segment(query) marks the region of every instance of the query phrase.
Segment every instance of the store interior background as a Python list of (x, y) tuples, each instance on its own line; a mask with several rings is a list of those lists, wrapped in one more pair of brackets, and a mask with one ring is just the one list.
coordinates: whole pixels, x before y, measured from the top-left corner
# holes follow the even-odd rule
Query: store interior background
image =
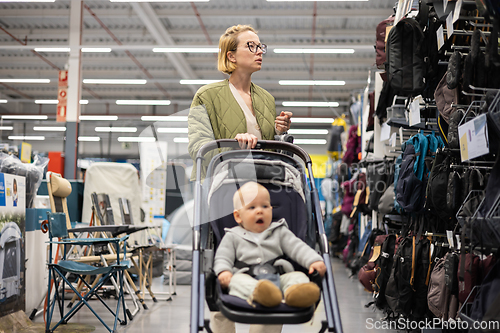
[[(394, 0), (322, 2), (273, 2), (262, 0), (212, 0), (208, 2), (178, 3), (125, 3), (84, 0), (81, 47), (111, 47), (111, 53), (82, 52), (82, 79), (134, 79), (147, 80), (146, 84), (102, 84), (82, 83), (81, 99), (89, 103), (81, 105), (81, 115), (117, 115), (117, 121), (79, 121), (79, 136), (99, 137), (100, 141), (88, 142), (79, 141), (78, 158), (95, 158), (113, 161), (139, 158), (138, 144), (118, 142), (118, 137), (137, 136), (154, 121), (141, 121), (141, 116), (168, 116), (189, 108), (193, 96), (200, 84), (185, 85), (179, 83), (181, 79), (221, 80), (227, 77), (216, 70), (216, 53), (153, 53), (153, 47), (170, 46), (188, 47), (209, 46), (217, 48), (219, 38), (226, 28), (235, 24), (250, 24), (258, 31), (261, 42), (268, 45), (270, 51), (264, 56), (262, 69), (253, 75), (253, 82), (268, 90), (275, 98), (277, 111), (286, 110), (292, 111), (295, 117), (308, 117), (333, 118), (343, 114), (350, 117), (349, 105), (362, 94), (367, 85), (373, 91), (375, 72), (374, 58), (375, 26), (393, 12)], [(45, 115), (49, 118), (43, 121), (2, 119), (1, 142), (17, 146), (22, 140), (10, 140), (9, 136), (27, 136), (24, 141), (32, 144), (34, 152), (64, 151), (64, 133), (50, 128), (43, 131), (33, 129), (38, 126), (59, 127), (65, 124), (55, 122), (56, 105), (35, 103), (35, 101), (57, 100), (58, 69), (64, 69), (68, 61), (68, 52), (31, 52), (34, 47), (68, 47), (70, 0), (58, 0), (52, 3), (0, 3), (0, 79), (48, 79), (51, 83), (22, 83), (0, 82), (0, 115)], [(185, 155), (188, 164), (187, 145), (187, 133), (167, 134), (169, 159)], [(307, 48), (318, 49), (335, 48), (352, 49), (354, 53), (340, 54), (299, 54), (275, 53), (273, 48)], [(294, 134), (296, 139), (320, 139), (320, 144), (301, 145), (311, 154), (325, 154), (327, 134)], [(345, 85), (322, 86), (292, 85), (280, 85), (279, 80), (333, 80), (344, 81)], [(169, 106), (138, 106), (116, 105), (116, 100), (170, 100)], [(338, 102), (339, 107), (285, 107), (281, 104), (288, 101)], [(96, 132), (95, 127), (135, 127), (136, 133)], [(291, 129), (329, 129), (330, 123), (294, 124)], [(164, 122), (161, 127), (187, 128), (187, 122)], [(44, 136), (44, 141), (32, 141), (29, 136)], [(124, 45), (119, 46), (107, 29)], [(127, 55), (128, 50), (135, 60)]]

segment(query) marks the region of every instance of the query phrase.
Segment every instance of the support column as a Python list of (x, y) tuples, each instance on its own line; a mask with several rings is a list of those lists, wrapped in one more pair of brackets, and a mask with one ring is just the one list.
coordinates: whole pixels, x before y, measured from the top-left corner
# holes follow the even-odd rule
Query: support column
[(81, 87), (82, 83), (81, 70), (81, 48), (80, 50), (82, 35), (83, 7), (83, 1), (79, 0), (71, 0), (70, 7), (69, 30), (69, 43), (70, 49), (68, 63), (68, 90), (66, 128), (66, 139), (64, 148), (65, 158), (65, 178), (70, 179), (75, 179), (78, 155), (78, 128), (80, 112)]

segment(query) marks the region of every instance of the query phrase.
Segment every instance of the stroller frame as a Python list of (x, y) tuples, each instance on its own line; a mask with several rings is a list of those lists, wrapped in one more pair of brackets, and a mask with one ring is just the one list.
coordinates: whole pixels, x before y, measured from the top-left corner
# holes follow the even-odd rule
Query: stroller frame
[[(225, 148), (240, 149), (237, 140), (229, 139), (222, 139), (209, 142), (201, 147), (197, 154), (195, 163), (196, 171), (195, 191), (194, 195), (195, 205), (194, 210), (193, 233), (192, 272), (191, 295), (190, 333), (194, 333), (206, 330), (210, 333), (209, 320), (204, 318), (205, 284), (205, 273), (209, 264), (213, 262), (213, 251), (209, 249), (204, 249), (202, 245), (202, 238), (205, 237), (202, 228), (202, 214), (201, 210), (202, 190), (201, 174), (205, 154), (214, 149)], [(286, 142), (261, 140), (257, 142), (255, 149), (270, 149), (279, 150), (297, 155), (305, 164), (309, 178), (308, 184), (311, 197), (312, 211), (316, 225), (316, 241), (320, 246), (321, 255), (326, 266), (326, 273), (321, 282), (322, 286), (321, 292), (325, 309), (326, 320), (322, 322), (320, 333), (327, 332), (343, 333), (329, 252), (329, 246), (322, 219), (318, 191), (315, 185), (312, 169), (312, 163), (309, 155), (302, 148)], [(298, 322), (293, 320), (285, 322), (281, 319), (273, 320), (274, 314), (272, 310), (268, 313), (257, 313), (259, 317), (268, 316), (264, 321), (254, 323), (269, 324), (293, 324)]]

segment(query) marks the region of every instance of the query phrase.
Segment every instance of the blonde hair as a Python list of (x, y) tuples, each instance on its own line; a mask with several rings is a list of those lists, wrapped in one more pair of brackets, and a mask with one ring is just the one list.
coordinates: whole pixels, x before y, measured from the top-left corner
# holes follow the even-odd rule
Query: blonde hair
[(238, 35), (246, 31), (251, 31), (257, 33), (255, 29), (249, 25), (234, 25), (236, 26), (229, 27), (221, 37), (220, 36), (219, 42), (218, 65), (218, 70), (229, 75), (233, 73), (237, 66), (227, 58), (227, 52), (236, 50), (238, 43)]
[(252, 181), (246, 183), (238, 189), (235, 193), (233, 197), (233, 202), (234, 210), (238, 210), (242, 208), (247, 204), (253, 201), (257, 196), (260, 190), (263, 190), (269, 196), (268, 190), (262, 185)]

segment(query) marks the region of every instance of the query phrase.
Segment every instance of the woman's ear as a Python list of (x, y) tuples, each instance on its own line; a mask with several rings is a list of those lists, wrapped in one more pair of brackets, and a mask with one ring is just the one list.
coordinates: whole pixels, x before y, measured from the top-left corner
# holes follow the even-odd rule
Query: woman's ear
[(236, 63), (236, 59), (233, 53), (233, 51), (227, 51), (227, 58), (230, 62), (235, 63)]

